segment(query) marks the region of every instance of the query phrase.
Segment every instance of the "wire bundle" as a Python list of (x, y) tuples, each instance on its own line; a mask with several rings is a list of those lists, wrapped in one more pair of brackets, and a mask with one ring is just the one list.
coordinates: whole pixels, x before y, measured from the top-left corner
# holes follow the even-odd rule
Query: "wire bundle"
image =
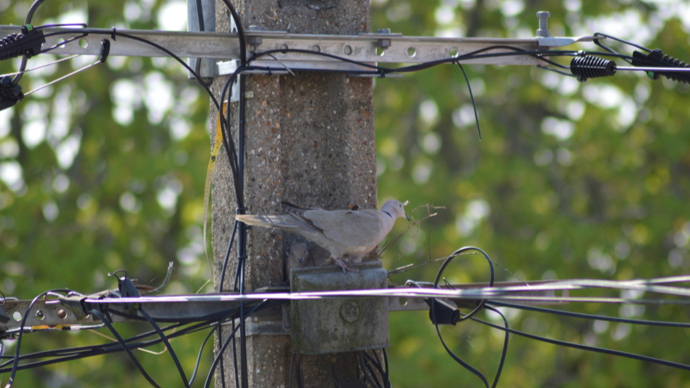
[[(427, 301), (430, 306), (430, 319), (435, 326), (440, 340), (447, 353), (459, 364), (479, 378), (485, 387), (489, 387), (488, 381), (483, 374), (456, 355), (448, 346), (444, 340), (439, 328), (440, 324), (451, 325), (467, 320), (471, 320), (501, 331), (505, 332), (504, 343), (495, 378), (491, 386), (493, 388), (497, 386), (504, 364), (508, 349), (509, 335), (514, 334), (538, 341), (560, 346), (638, 360), (683, 370), (690, 370), (690, 365), (675, 362), (657, 358), (605, 348), (552, 339), (528, 333), (510, 328), (506, 318), (497, 308), (511, 308), (576, 318), (640, 325), (685, 328), (690, 328), (690, 323), (673, 322), (649, 320), (630, 319), (591, 314), (578, 313), (524, 305), (487, 299), (478, 300), (475, 308), (468, 314), (450, 314), (448, 310), (459, 312), (445, 303), (433, 303), (431, 299)], [(470, 252), (480, 252), (488, 262), (490, 270), (489, 288), (494, 286), (494, 268), (492, 260), (483, 250), (473, 247), (464, 247), (452, 253), (444, 262), (437, 274), (433, 287), (440, 288), (439, 280), (444, 279), (446, 289), (454, 289), (454, 287), (445, 281), (443, 274), (450, 262), (458, 256)], [(504, 325), (502, 326), (479, 319), (475, 317), (476, 313), (483, 308), (497, 314), (502, 318)], [(650, 281), (643, 287), (652, 292), (664, 291), (664, 289), (653, 289), (654, 282)], [(421, 287), (420, 283), (408, 280), (408, 285)], [(649, 303), (664, 303), (661, 301), (649, 301)], [(680, 289), (680, 294), (685, 294), (684, 289)], [(672, 290), (668, 290), (672, 295)], [(677, 279), (681, 281), (686, 279)]]
[[(248, 58), (242, 24), (237, 12), (228, 0), (224, 0), (237, 26), (240, 43), (240, 65), (224, 84), (220, 97), (221, 102), (225, 100), (233, 83), (239, 82), (240, 96), (237, 113), (238, 133), (236, 144), (231, 132), (231, 113), (230, 106), (224, 113), (221, 104), (195, 70), (166, 48), (136, 36), (113, 29), (106, 33), (114, 38), (120, 36), (153, 46), (174, 58), (192, 74), (209, 95), (219, 113), (223, 136), (222, 140), (233, 177), (233, 190), (238, 214), (244, 213), (244, 149), (245, 123), (244, 79), (239, 75), (250, 70), (276, 71), (284, 69), (283, 65), (274, 67), (251, 66), (252, 61), (268, 56), (275, 59), (274, 55), (292, 52), (321, 56), (358, 65), (362, 70), (346, 72), (357, 75), (372, 75), (382, 77), (393, 74), (419, 71), (445, 63), (457, 64), (462, 71), (469, 87), (469, 80), (461, 64), (462, 61), (479, 58), (521, 55), (533, 56), (548, 64), (565, 69), (569, 69), (546, 57), (575, 57), (570, 66), (571, 74), (558, 71), (563, 75), (575, 76), (582, 81), (597, 76), (612, 75), (617, 71), (614, 62), (593, 55), (621, 58), (635, 65), (635, 58), (619, 54), (595, 40), (607, 52), (586, 52), (562, 51), (529, 51), (498, 45), (478, 50), (460, 56), (399, 68), (388, 68), (352, 60), (327, 53), (295, 49), (284, 49), (255, 52)], [(200, 349), (199, 356), (211, 334), (216, 330), (221, 346), (208, 374), (204, 386), (210, 386), (214, 370), (220, 365), (221, 384), (225, 385), (223, 355), (231, 343), (232, 347), (236, 386), (248, 387), (245, 319), (271, 302), (265, 301), (251, 305), (242, 303), (239, 309), (227, 312), (223, 317), (185, 326), (180, 323), (162, 328), (143, 310), (139, 310), (152, 327), (152, 331), (126, 339), (121, 337), (110, 322), (109, 316), (113, 311), (93, 309), (87, 312), (99, 318), (118, 340), (109, 344), (20, 355), (21, 339), (24, 331), (20, 330), (14, 357), (1, 356), (0, 373), (11, 372), (9, 387), (14, 383), (16, 371), (70, 360), (116, 352), (125, 351), (138, 369), (152, 386), (158, 386), (140, 365), (131, 350), (163, 343), (170, 353), (185, 387), (191, 386), (197, 375), (199, 357), (194, 372), (188, 380), (168, 339), (208, 328), (212, 329)], [(448, 321), (452, 324), (463, 321), (472, 320), (505, 331), (503, 351), (492, 387), (498, 384), (507, 352), (510, 333), (565, 346), (634, 358), (678, 368), (689, 369), (686, 365), (605, 349), (547, 339), (510, 329), (507, 320), (496, 307), (521, 308), (543, 313), (562, 314), (585, 319), (614, 320), (619, 322), (686, 327), (690, 325), (665, 322), (629, 320), (582, 314), (558, 312), (554, 310), (522, 306), (482, 299), (469, 314), (450, 314), (442, 319), (440, 315), (446, 307), (430, 298), (430, 316), (445, 349), (453, 359), (478, 377), (489, 388), (489, 383), (485, 376), (455, 355), (444, 341), (438, 326)], [(25, 69), (26, 58), (39, 53), (41, 43), (34, 43), (45, 37), (39, 28), (28, 30), (0, 41), (0, 60), (20, 55), (24, 56), (19, 75), (12, 82), (15, 86)], [(245, 293), (246, 230), (244, 225), (235, 222), (224, 258), (218, 291), (222, 293), (231, 251), (237, 237), (238, 255), (232, 291)], [(364, 383), (374, 387), (390, 387), (386, 352), (383, 350), (383, 364), (376, 353), (360, 352), (358, 356), (360, 375)], [(493, 263), (487, 254), (478, 248), (468, 247), (454, 252), (443, 264), (433, 285), (437, 289), (443, 272), (454, 258), (468, 251), (483, 253), (491, 268), (491, 287), (494, 280)], [(477, 319), (474, 315), (484, 308), (502, 316), (504, 327)], [(232, 325), (231, 334), (224, 340), (220, 328), (230, 318)], [(672, 58), (662, 57), (662, 62), (669, 66), (682, 67), (686, 65)], [(27, 17), (27, 26), (36, 9), (44, 0), (37, 0), (32, 6)], [(201, 2), (197, 1), (200, 29), (204, 30)], [(101, 30), (83, 28), (78, 31), (83, 34), (95, 33), (107, 34)], [(333, 370), (331, 376), (337, 387), (341, 382)], [(239, 367), (235, 332), (239, 332)], [(69, 30), (52, 33), (46, 36), (75, 33)], [(480, 140), (481, 132), (475, 106), (475, 117)], [(51, 295), (52, 291), (41, 294), (35, 298), (32, 305), (43, 296)], [(29, 48), (19, 44), (23, 39), (26, 44), (32, 43)], [(181, 327), (176, 333), (165, 333)], [(24, 315), (23, 327), (28, 314), (28, 310)], [(154, 335), (158, 338), (143, 340)], [(474, 98), (470, 89), (473, 106)], [(50, 360), (32, 361), (46, 358)]]

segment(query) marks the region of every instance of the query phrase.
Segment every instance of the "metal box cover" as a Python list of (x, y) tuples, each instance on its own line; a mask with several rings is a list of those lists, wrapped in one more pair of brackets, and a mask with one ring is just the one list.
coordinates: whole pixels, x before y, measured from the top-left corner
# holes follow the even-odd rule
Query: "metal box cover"
[[(387, 302), (385, 298), (352, 297), (354, 298), (335, 298), (319, 300), (296, 300), (291, 302), (290, 322), (293, 351), (302, 354), (324, 354), (355, 351), (388, 347), (389, 343)], [(349, 265), (360, 271), (344, 273), (338, 265), (291, 269), (290, 276), (291, 292), (370, 289), (387, 288), (387, 271), (383, 269), (380, 261)]]

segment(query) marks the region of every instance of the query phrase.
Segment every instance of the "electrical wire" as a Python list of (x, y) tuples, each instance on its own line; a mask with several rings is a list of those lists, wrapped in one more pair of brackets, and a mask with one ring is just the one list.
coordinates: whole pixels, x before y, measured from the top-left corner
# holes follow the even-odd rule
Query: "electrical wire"
[[(38, 8), (45, 0), (35, 0), (30, 7), (27, 13), (25, 20), (25, 26), (30, 24), (34, 14)], [(23, 73), (26, 68), (28, 61), (28, 56), (24, 55), (21, 60), (20, 67), (20, 74), (16, 75), (13, 79), (11, 83), (12, 85), (16, 85), (22, 79)]]
[[(204, 386), (204, 388), (210, 387), (211, 382), (214, 371), (218, 364), (220, 360), (222, 355), (229, 344), (231, 339), (233, 338), (239, 326), (234, 329), (218, 351), (217, 357), (215, 357), (208, 374)], [(267, 303), (269, 301), (264, 300), (248, 312), (247, 316), (252, 314), (260, 307)]]
[[(19, 360), (41, 359), (52, 357), (62, 357), (57, 359), (43, 361), (31, 364), (25, 364), (20, 366), (18, 370), (26, 369), (53, 364), (66, 361), (118, 352), (123, 350), (118, 341), (101, 345), (96, 345), (39, 352), (20, 356)], [(206, 321), (194, 324), (180, 330), (175, 331), (167, 336), (170, 339), (193, 333), (202, 330), (206, 329), (210, 326), (217, 326), (224, 320), (233, 315), (237, 314), (237, 310), (232, 310), (225, 313), (223, 318)], [(136, 349), (148, 347), (159, 344), (163, 341), (160, 337), (148, 341), (138, 342), (133, 342), (140, 339), (155, 335), (156, 331), (153, 330), (148, 332), (142, 333), (125, 340), (129, 349)], [(4, 356), (10, 361), (0, 364), (0, 374), (11, 370), (5, 367), (14, 362), (14, 357), (10, 357)], [(184, 323), (177, 323), (162, 329), (163, 332), (176, 329), (186, 324)], [(114, 312), (108, 309), (109, 314)]]
[(555, 340), (516, 330), (496, 325), (476, 318), (471, 319), (493, 328), (506, 331), (518, 335), (535, 340), (560, 346), (606, 354), (648, 362), (679, 369), (686, 370), (690, 370), (690, 365), (683, 364), (656, 358), (605, 348), (585, 345), (559, 340)]
[(88, 312), (97, 317), (102, 321), (115, 337), (118, 341), (123, 349), (127, 354), (130, 358), (135, 366), (151, 385), (158, 388), (159, 387), (155, 382), (148, 374), (138, 361), (127, 344), (117, 331), (107, 319), (96, 309), (93, 309)]
[(461, 70), (466, 81), (466, 82), (471, 100), (475, 117), (477, 127), (478, 135), (480, 141), (482, 140), (480, 124), (479, 120), (476, 106), (474, 98), (472, 91), (470, 82), (466, 73), (463, 66), (458, 62), (457, 63), (457, 64)]
[(165, 345), (172, 358), (181, 377), (183, 384), (186, 388), (189, 388), (190, 384), (181, 365), (179, 360), (170, 343), (167, 338), (158, 325), (151, 317), (143, 308), (139, 308), (138, 310), (146, 319), (151, 325), (158, 334)]
[[(32, 300), (23, 316), (19, 327), (20, 329), (17, 339), (15, 352), (14, 359), (8, 382), (5, 386), (5, 388), (11, 388), (13, 384), (15, 379), (16, 373), (18, 369), (20, 349), (24, 331), (22, 329), (26, 324), (27, 319), (31, 310), (35, 304), (40, 298), (45, 296), (51, 293), (58, 292), (72, 292), (68, 289), (61, 289), (59, 290), (50, 290), (42, 293), (37, 296)], [(40, 4), (41, 0), (36, 0)]]
[[(499, 362), (499, 364), (492, 386), (492, 388), (496, 387), (499, 381), (500, 377), (505, 361), (507, 354), (509, 339), (510, 332), (506, 330), (502, 352)], [(508, 329), (509, 325), (507, 320), (505, 316), (499, 310), (492, 307), (493, 306), (486, 305), (485, 307), (489, 310), (499, 315), (502, 319), (504, 323), (505, 328)]]
[(607, 321), (619, 323), (624, 323), (641, 325), (669, 327), (690, 328), (690, 323), (686, 323), (667, 321), (644, 320), (624, 318), (592, 314), (578, 313), (540, 307), (526, 305), (522, 305), (496, 301), (489, 301), (493, 306), (513, 308), (518, 309), (565, 316), (593, 320)]
[[(495, 274), (493, 262), (487, 253), (476, 247), (469, 246), (461, 248), (452, 253), (443, 263), (437, 273), (433, 286), (435, 289), (439, 288), (438, 285), (444, 271), (454, 258), (464, 253), (473, 251), (481, 253), (488, 262), (490, 270), (490, 277), (489, 286), (493, 287)], [(446, 351), (456, 362), (475, 375), (483, 382), (486, 388), (489, 388), (489, 382), (483, 374), (456, 355), (448, 346), (443, 338), (440, 330), (438, 321), (436, 319), (436, 303), (430, 303), (430, 316), (434, 318), (436, 331), (440, 341)], [(461, 318), (458, 322), (473, 318), (474, 315), (485, 306), (486, 300), (482, 299), (472, 311)], [(494, 382), (494, 386), (500, 376), (500, 367), (499, 374)]]

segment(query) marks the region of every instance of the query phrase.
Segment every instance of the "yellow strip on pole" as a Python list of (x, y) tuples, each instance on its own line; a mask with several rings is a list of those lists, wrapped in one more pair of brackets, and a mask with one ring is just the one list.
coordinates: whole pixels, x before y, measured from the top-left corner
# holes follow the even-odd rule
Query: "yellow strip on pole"
[(207, 170), (204, 194), (204, 206), (203, 229), (203, 234), (204, 248), (208, 265), (213, 273), (213, 269), (209, 258), (208, 249), (207, 237), (208, 210), (211, 191), (212, 173), (214, 169), (215, 163), (223, 141), (223, 135), (221, 121), (223, 119), (223, 115), (227, 108), (226, 103), (223, 103), (223, 113), (219, 114), (219, 116), (216, 125), (215, 139)]

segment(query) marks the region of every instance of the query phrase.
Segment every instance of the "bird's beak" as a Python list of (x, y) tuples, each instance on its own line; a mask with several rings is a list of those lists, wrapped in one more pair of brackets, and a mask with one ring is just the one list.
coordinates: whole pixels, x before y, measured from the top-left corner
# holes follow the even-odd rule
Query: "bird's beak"
[[(404, 213), (404, 217), (409, 221), (411, 221), (411, 219), (406, 213), (405, 211)], [(409, 204), (409, 200), (402, 203), (403, 207), (407, 206)]]

